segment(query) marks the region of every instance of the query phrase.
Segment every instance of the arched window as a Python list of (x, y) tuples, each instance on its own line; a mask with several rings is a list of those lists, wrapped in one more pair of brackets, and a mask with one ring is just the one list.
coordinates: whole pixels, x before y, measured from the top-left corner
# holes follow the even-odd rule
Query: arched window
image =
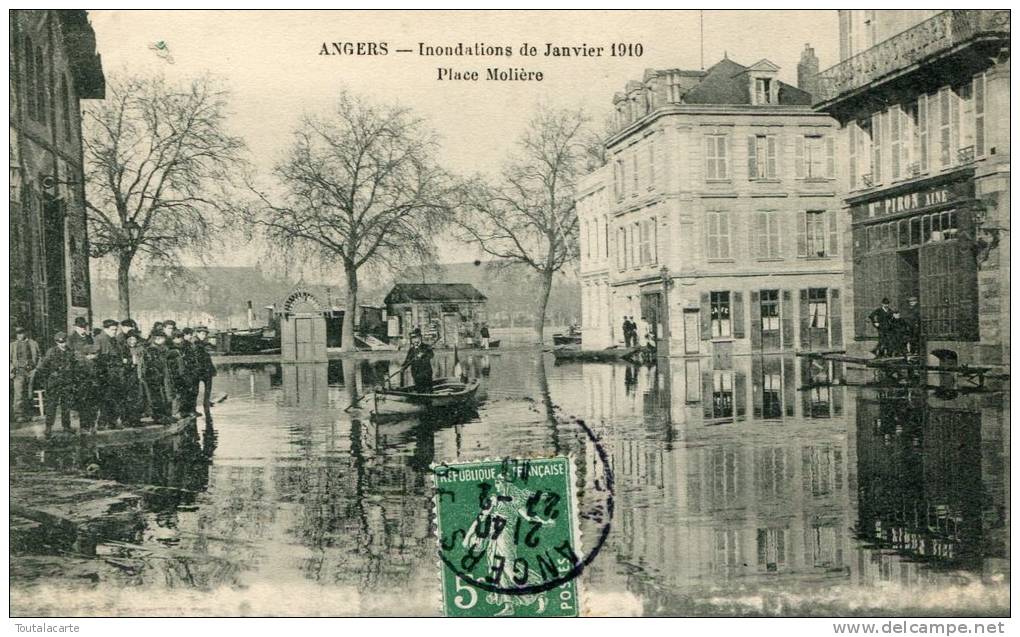
[(36, 79), (35, 70), (35, 61), (34, 48), (30, 39), (27, 35), (24, 40), (25, 76), (25, 91), (27, 103), (27, 112), (30, 118), (37, 119), (36, 89), (35, 86)]
[(71, 102), (68, 87), (68, 83), (66, 77), (62, 77), (60, 87), (60, 104), (63, 123), (64, 137), (68, 139), (72, 138), (71, 111)]
[(35, 62), (37, 101), (37, 119), (42, 122), (47, 122), (49, 118), (47, 112), (48, 105), (47, 94), (47, 83), (45, 77), (45, 60), (41, 47), (36, 47), (36, 58)]

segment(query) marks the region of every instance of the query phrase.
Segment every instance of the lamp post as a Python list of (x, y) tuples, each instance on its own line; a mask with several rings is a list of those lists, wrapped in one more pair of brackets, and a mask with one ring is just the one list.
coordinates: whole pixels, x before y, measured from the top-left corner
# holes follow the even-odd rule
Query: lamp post
[(670, 310), (669, 291), (672, 286), (672, 280), (668, 266), (663, 265), (660, 271), (663, 293), (663, 305), (661, 313), (661, 318), (663, 327), (661, 340), (662, 346), (657, 345), (657, 354), (660, 356), (669, 356), (670, 340)]

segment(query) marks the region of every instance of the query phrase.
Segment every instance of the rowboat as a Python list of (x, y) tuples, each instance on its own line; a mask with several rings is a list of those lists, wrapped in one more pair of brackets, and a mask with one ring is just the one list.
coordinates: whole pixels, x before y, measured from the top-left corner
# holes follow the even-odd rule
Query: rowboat
[(363, 404), (372, 409), (372, 418), (377, 419), (390, 419), (407, 417), (424, 413), (465, 409), (473, 406), (479, 385), (477, 380), (462, 382), (453, 378), (442, 378), (434, 381), (431, 391), (425, 392), (417, 391), (413, 385), (377, 390), (365, 398)]
[(587, 350), (576, 347), (557, 347), (550, 350), (557, 361), (579, 361), (602, 362), (618, 361), (639, 362), (641, 348), (612, 347), (598, 350)]

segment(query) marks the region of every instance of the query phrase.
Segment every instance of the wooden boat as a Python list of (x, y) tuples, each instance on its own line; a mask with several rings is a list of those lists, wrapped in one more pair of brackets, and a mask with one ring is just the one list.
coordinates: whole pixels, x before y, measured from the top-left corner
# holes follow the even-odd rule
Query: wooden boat
[(638, 362), (640, 357), (641, 348), (612, 347), (598, 350), (585, 350), (578, 347), (557, 347), (550, 350), (557, 361), (574, 361), (607, 362), (617, 361)]
[(473, 407), (479, 384), (477, 380), (464, 382), (451, 378), (435, 379), (431, 392), (418, 392), (413, 385), (387, 389), (381, 389), (366, 397), (361, 403), (372, 411), (372, 418), (377, 419), (389, 419), (406, 417), (429, 412), (442, 411), (453, 411)]

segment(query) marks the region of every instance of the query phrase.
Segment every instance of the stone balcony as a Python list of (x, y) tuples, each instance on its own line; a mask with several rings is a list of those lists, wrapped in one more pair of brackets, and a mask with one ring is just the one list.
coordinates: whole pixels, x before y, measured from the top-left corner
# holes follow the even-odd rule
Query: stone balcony
[(988, 57), (997, 57), (1003, 47), (1009, 47), (1010, 27), (1010, 10), (946, 10), (820, 73), (817, 77), (817, 88), (814, 109), (839, 116), (840, 112), (853, 111), (859, 106), (867, 108), (867, 95), (872, 94), (880, 102), (904, 93), (908, 95), (937, 88), (937, 83), (958, 78), (968, 72), (977, 72), (988, 63)]

